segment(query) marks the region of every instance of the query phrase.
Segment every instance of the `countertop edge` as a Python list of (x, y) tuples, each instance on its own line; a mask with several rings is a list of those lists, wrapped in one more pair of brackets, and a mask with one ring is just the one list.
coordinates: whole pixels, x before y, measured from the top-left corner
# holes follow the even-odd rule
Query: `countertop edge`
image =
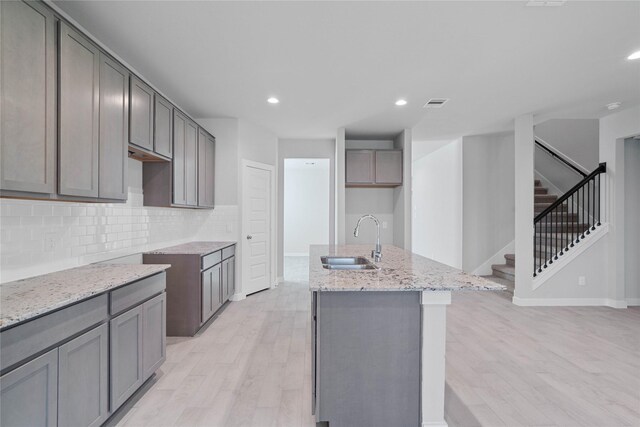
[(200, 256), (200, 257), (208, 255), (238, 244), (238, 242), (220, 242), (224, 244), (224, 245), (212, 250), (203, 252), (194, 252), (190, 253), (184, 252), (185, 253), (175, 252), (163, 252), (163, 249), (156, 250), (143, 252), (142, 255), (185, 255)]

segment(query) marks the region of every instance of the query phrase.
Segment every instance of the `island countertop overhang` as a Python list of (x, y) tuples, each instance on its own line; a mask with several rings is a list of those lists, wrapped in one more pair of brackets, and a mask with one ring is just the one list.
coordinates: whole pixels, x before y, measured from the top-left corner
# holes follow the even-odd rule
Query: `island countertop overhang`
[(506, 290), (505, 286), (478, 276), (471, 275), (453, 267), (438, 262), (391, 245), (384, 245), (382, 260), (374, 264), (380, 269), (355, 271), (343, 270), (330, 270), (323, 268), (320, 258), (326, 255), (332, 256), (365, 257), (371, 260), (371, 245), (312, 245), (310, 249), (309, 274), (309, 286), (311, 291), (451, 291), (479, 291), (483, 290), (498, 291)]

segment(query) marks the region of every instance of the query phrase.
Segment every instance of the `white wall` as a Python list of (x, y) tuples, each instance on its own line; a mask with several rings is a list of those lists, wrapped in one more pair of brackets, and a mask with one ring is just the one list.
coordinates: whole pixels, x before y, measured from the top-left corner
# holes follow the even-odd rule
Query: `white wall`
[[(563, 155), (576, 163), (584, 170), (593, 171), (598, 165), (599, 123), (598, 119), (553, 119), (534, 126), (534, 134), (543, 140)], [(560, 194), (566, 192), (581, 180), (582, 176), (572, 170), (537, 146), (535, 152), (535, 170), (543, 178), (551, 183)]]
[(412, 232), (412, 251), (418, 254), (457, 268), (462, 268), (462, 193), (462, 140), (452, 141), (426, 141), (413, 143), (414, 158), (419, 157), (413, 163), (412, 195), (413, 207)]
[(329, 244), (330, 230), (330, 196), (331, 192), (330, 165), (330, 159), (284, 159), (284, 208), (283, 251), (285, 256), (304, 256), (309, 254), (309, 244)]
[[(503, 134), (468, 136), (462, 138), (463, 178), (463, 248), (462, 267), (464, 271), (473, 272), (515, 239), (514, 135), (510, 133)], [(533, 192), (533, 177), (530, 185)]]
[(380, 231), (382, 244), (394, 244), (394, 188), (346, 188), (346, 206), (345, 219), (346, 223), (345, 238), (346, 244), (374, 244), (376, 240), (376, 228), (373, 222), (369, 220), (362, 223), (360, 230), (359, 237), (354, 237), (353, 232), (359, 218), (366, 214), (373, 214), (381, 223), (381, 227)]
[(628, 139), (625, 143), (624, 167), (625, 175), (625, 228), (624, 232), (625, 238), (625, 281), (626, 297), (628, 305), (640, 305), (640, 193), (640, 140)]
[(624, 140), (635, 135), (640, 135), (640, 104), (609, 115), (600, 119), (600, 129), (599, 162), (607, 162), (607, 172), (603, 177), (603, 190), (601, 194), (601, 198), (605, 219), (610, 224), (608, 251), (608, 258), (609, 262), (606, 282), (602, 284), (607, 288), (607, 297), (619, 307), (626, 306), (625, 267), (625, 201)]
[(238, 154), (240, 159), (244, 159), (275, 166), (277, 163), (277, 158), (278, 140), (276, 135), (268, 129), (244, 120), (239, 120), (238, 133), (239, 147)]
[(238, 207), (217, 205), (214, 210), (208, 210), (144, 207), (142, 188), (142, 163), (129, 159), (129, 193), (127, 203), (75, 203), (43, 201), (0, 199), (0, 283), (10, 281), (149, 250), (193, 240), (236, 240), (238, 225)]
[[(337, 202), (336, 195), (336, 141), (332, 139), (282, 139), (278, 141), (278, 167), (279, 171), (284, 171), (284, 159), (289, 158), (328, 158), (330, 162), (330, 209), (333, 213), (329, 219), (329, 232), (330, 236), (329, 241), (333, 243), (336, 237), (336, 227), (337, 219), (335, 215)], [(284, 201), (284, 174), (278, 173), (278, 248), (277, 269), (279, 278), (283, 278), (283, 257)]]

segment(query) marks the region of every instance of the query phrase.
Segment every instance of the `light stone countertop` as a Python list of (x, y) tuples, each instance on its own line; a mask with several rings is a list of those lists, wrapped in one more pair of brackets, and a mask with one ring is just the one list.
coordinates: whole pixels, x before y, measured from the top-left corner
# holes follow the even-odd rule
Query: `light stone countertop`
[(465, 273), (460, 270), (391, 245), (383, 245), (382, 252), (382, 261), (374, 264), (381, 268), (377, 270), (329, 270), (323, 268), (320, 257), (325, 255), (336, 256), (363, 256), (371, 261), (371, 252), (374, 245), (344, 245), (338, 246), (312, 245), (310, 250), (309, 273), (309, 286), (311, 291), (453, 291), (506, 290), (505, 286), (480, 277)]
[(88, 265), (6, 283), (0, 285), (0, 330), (36, 317), (90, 298), (143, 278), (148, 277), (168, 269), (171, 265), (165, 264), (92, 264)]
[(174, 254), (197, 255), (206, 255), (234, 245), (237, 243), (233, 241), (222, 242), (200, 241), (196, 241), (178, 245), (145, 252), (145, 254)]

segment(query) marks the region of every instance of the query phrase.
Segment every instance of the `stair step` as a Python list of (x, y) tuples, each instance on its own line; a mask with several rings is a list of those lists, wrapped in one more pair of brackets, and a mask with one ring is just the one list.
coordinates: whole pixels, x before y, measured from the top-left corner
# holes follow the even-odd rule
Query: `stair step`
[(506, 261), (506, 265), (515, 267), (515, 254), (505, 254), (504, 257)]
[(504, 264), (495, 264), (491, 266), (494, 275), (511, 281), (515, 281), (515, 267)]
[(535, 194), (534, 197), (534, 202), (537, 203), (551, 203), (555, 202), (558, 198), (558, 196), (557, 195), (545, 194)]
[(548, 194), (548, 188), (542, 187), (534, 187), (534, 194), (538, 195), (539, 194)]
[(537, 179), (535, 179), (534, 182), (534, 186), (541, 186), (541, 180)]

